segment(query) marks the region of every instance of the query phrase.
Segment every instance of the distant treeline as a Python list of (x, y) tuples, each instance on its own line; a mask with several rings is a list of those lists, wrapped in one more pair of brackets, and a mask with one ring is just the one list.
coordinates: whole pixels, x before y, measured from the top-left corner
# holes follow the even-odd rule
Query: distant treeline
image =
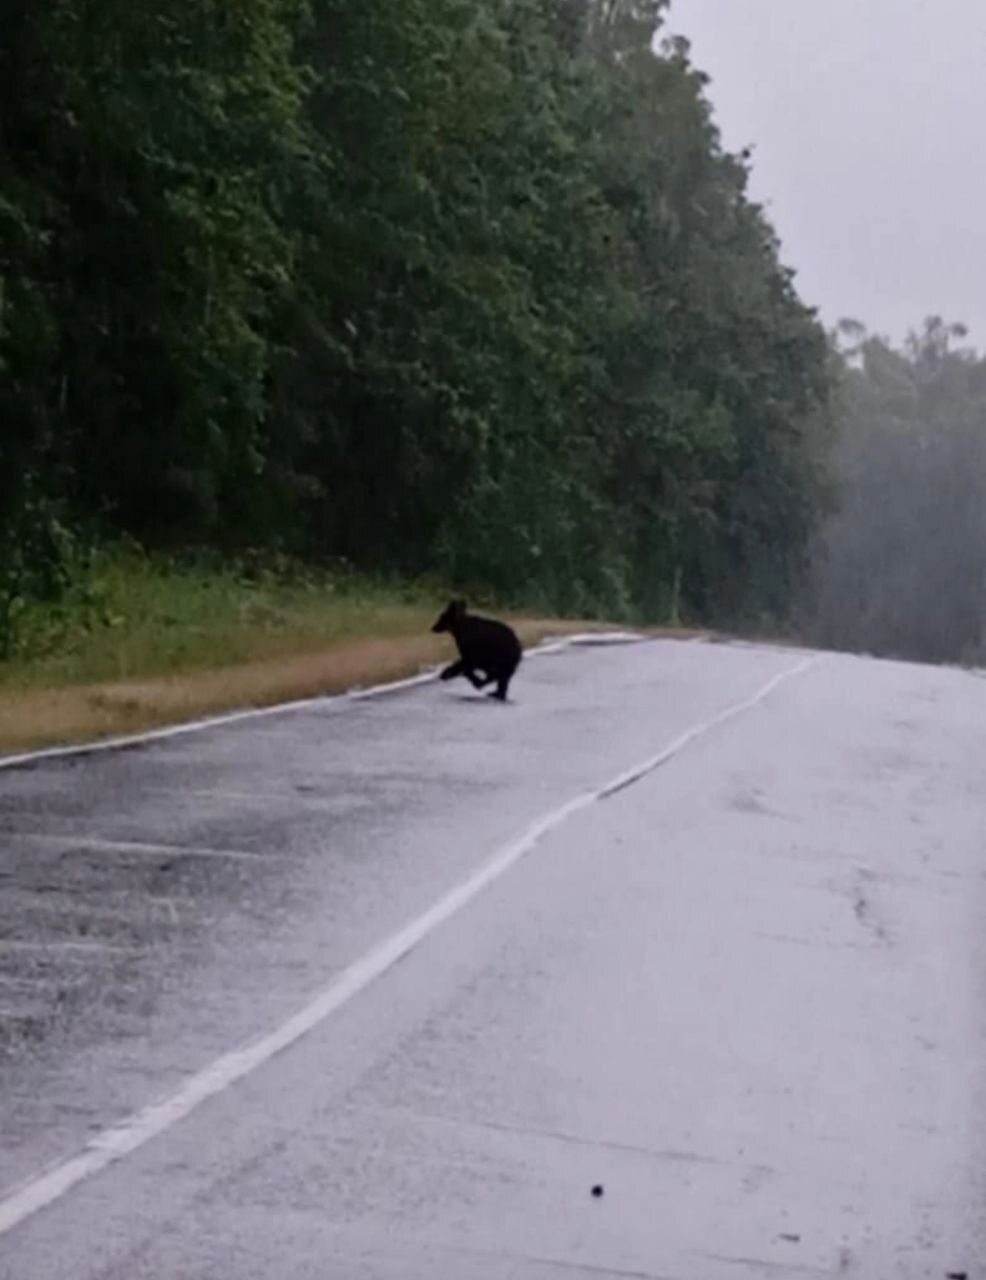
[(841, 428), (832, 473), (838, 503), (818, 542), (809, 609), (809, 633), (821, 644), (911, 659), (986, 662), (986, 359), (961, 345), (965, 330), (933, 317), (898, 350), (853, 323), (842, 326)]
[(747, 161), (723, 150), (686, 43), (659, 36), (664, 0), (15, 0), (5, 6), (0, 62), (0, 624), (26, 595), (58, 592), (79, 541), (129, 536), (152, 548), (270, 549), (307, 559), (343, 559), (365, 570), (437, 577), (562, 610), (741, 621), (784, 618), (802, 576), (819, 498), (829, 434), (830, 353), (823, 330), (797, 297), (768, 221), (746, 194)]

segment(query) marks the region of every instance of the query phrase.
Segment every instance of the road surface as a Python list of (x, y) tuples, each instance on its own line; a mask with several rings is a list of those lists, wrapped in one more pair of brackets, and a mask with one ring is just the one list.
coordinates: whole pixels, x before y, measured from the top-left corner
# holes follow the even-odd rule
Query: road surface
[(668, 642), (570, 649), (524, 662), (508, 707), (435, 683), (368, 700), (326, 702), (120, 750), (0, 771), (0, 1277), (4, 1280), (721, 1280), (986, 1276), (986, 682), (971, 673), (764, 647)]

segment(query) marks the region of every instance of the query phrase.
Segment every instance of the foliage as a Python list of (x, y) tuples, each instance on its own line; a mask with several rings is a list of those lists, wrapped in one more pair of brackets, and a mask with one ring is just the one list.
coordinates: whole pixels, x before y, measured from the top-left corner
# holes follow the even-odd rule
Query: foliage
[(0, 55), (0, 545), (34, 562), (27, 514), (44, 502), (65, 521), (160, 548), (269, 546), (314, 560), (340, 556), (368, 570), (435, 576), (566, 611), (733, 620), (783, 616), (805, 561), (828, 431), (828, 355), (822, 330), (797, 298), (768, 223), (746, 196), (746, 161), (722, 151), (700, 76), (681, 40), (655, 48), (663, 0), (249, 0), (232, 7), (217, 0), (52, 0), (44, 6), (13, 0)]

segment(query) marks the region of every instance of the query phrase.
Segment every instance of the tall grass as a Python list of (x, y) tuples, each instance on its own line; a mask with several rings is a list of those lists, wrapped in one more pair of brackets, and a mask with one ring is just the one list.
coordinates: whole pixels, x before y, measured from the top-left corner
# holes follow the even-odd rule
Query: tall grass
[(437, 585), (375, 581), (343, 569), (316, 570), (272, 557), (247, 557), (225, 562), (215, 557), (152, 558), (133, 546), (96, 552), (80, 581), (58, 602), (28, 604), (19, 615), (14, 657), (0, 664), (0, 689), (18, 690), (171, 675), (311, 652), (363, 635), (391, 639), (425, 632), (444, 594)]
[[(0, 754), (124, 734), (186, 721), (233, 708), (263, 706), (400, 678), (447, 659), (451, 651), (448, 638), (428, 631), (446, 592), (436, 584), (372, 580), (342, 568), (315, 570), (272, 558), (151, 557), (130, 546), (94, 554), (57, 601), (24, 605), (17, 612), (14, 657), (0, 663)], [(524, 644), (582, 628), (588, 624), (510, 615)]]

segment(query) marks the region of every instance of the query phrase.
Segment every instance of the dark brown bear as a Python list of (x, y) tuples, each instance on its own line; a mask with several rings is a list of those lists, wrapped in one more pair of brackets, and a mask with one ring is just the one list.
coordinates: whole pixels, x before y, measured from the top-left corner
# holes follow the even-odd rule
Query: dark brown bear
[(434, 633), (449, 632), (454, 639), (460, 654), (460, 659), (442, 671), (440, 678), (444, 681), (463, 675), (478, 689), (495, 681), (496, 687), (491, 696), (505, 702), (509, 684), (521, 659), (522, 651), (520, 643), (514, 631), (504, 623), (467, 613), (465, 601), (451, 601), (432, 628)]

